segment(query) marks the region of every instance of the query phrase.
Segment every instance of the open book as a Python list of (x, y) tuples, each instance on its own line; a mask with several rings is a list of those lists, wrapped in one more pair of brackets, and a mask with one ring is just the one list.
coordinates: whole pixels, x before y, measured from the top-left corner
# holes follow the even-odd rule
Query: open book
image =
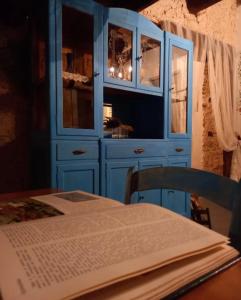
[(227, 238), (166, 209), (150, 204), (134, 204), (126, 206), (117, 201), (75, 191), (75, 192), (33, 197), (38, 200), (51, 205), (66, 214), (58, 216), (14, 224), (0, 226), (0, 243), (1, 247), (0, 258), (0, 286), (3, 300), (42, 300), (79, 299), (83, 300), (110, 299), (160, 299), (238, 256), (238, 252), (228, 245)]

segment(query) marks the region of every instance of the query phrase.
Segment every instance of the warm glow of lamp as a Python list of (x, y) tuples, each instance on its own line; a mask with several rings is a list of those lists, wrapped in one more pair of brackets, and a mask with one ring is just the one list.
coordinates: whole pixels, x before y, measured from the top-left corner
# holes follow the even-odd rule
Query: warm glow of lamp
[(118, 74), (118, 76), (121, 80), (122, 79), (123, 75), (120, 71)]
[(129, 66), (128, 70), (130, 74), (132, 71), (132, 66)]
[(114, 73), (115, 69), (112, 65), (109, 70), (111, 73)]

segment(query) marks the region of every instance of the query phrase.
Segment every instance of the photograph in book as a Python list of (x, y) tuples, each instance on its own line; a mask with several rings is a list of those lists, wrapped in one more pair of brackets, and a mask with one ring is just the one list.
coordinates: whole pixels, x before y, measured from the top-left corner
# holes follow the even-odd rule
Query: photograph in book
[(76, 190), (76, 191), (57, 193), (50, 194), (32, 197), (32, 199), (39, 201), (46, 204), (50, 205), (65, 214), (82, 214), (92, 212), (96, 212), (115, 207), (119, 206), (123, 206), (124, 204), (116, 200), (115, 200), (97, 195), (92, 194), (82, 191)]
[[(197, 257), (203, 253), (214, 254), (209, 251), (214, 251), (216, 256), (216, 264), (221, 264), (239, 254), (232, 247), (226, 246), (228, 242), (227, 238), (168, 210), (151, 204), (134, 204), (126, 206), (121, 205), (101, 211), (76, 215), (67, 215), (16, 224), (5, 225), (0, 227), (0, 242), (1, 246), (0, 261), (0, 284), (3, 300), (15, 299), (19, 300), (42, 299), (49, 300), (72, 299), (118, 283), (130, 278), (134, 278), (143, 274), (147, 274), (164, 267), (172, 265), (191, 257)], [(198, 268), (190, 267), (185, 282), (191, 281), (195, 276), (202, 275)], [(168, 292), (176, 289), (180, 284), (181, 277), (180, 273), (174, 280), (173, 287), (169, 287)], [(210, 266), (202, 262), (200, 269), (206, 272)], [(154, 286), (152, 293), (156, 290), (161, 290), (166, 287), (159, 284)], [(226, 249), (216, 253), (217, 249)]]
[(33, 199), (27, 198), (18, 199), (9, 201), (0, 201), (0, 225), (2, 225), (19, 222), (32, 220), (36, 219), (56, 216), (63, 215), (63, 212), (52, 206), (46, 203), (41, 202)]

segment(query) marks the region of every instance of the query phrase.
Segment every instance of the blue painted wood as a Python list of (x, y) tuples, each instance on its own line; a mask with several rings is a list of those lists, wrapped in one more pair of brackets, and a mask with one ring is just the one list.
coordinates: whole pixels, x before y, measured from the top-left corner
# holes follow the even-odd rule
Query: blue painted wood
[[(136, 169), (170, 164), (189, 165), (191, 152), (191, 130), (188, 129), (188, 135), (170, 135), (168, 115), (169, 110), (168, 106), (169, 96), (168, 92), (170, 71), (170, 53), (171, 45), (178, 45), (189, 51), (190, 67), (192, 56), (191, 46), (189, 42), (168, 33), (164, 33), (154, 24), (149, 20), (133, 11), (117, 8), (105, 8), (92, 0), (49, 0), (49, 54), (50, 62), (49, 67), (50, 89), (50, 117), (51, 170), (52, 187), (57, 187), (64, 190), (81, 189), (93, 193), (97, 193), (123, 201), (125, 190), (125, 181), (128, 168), (133, 165)], [(62, 128), (62, 80), (61, 76), (62, 70), (62, 5), (68, 6), (94, 16), (94, 72), (100, 74), (94, 78), (94, 130)], [(102, 139), (97, 143), (102, 136), (103, 128), (102, 120), (103, 110), (103, 86), (129, 91), (139, 92), (143, 94), (160, 96), (160, 101), (165, 101), (163, 125), (165, 129), (164, 139), (130, 139), (120, 140)], [(107, 55), (108, 22), (133, 30), (133, 77), (133, 81), (130, 85), (125, 81), (113, 81), (106, 77)], [(140, 70), (135, 58), (140, 54), (139, 41), (141, 34), (148, 36), (161, 42), (161, 65), (160, 74), (165, 76), (161, 76), (160, 88), (151, 88), (140, 85), (138, 79)], [(168, 196), (165, 191), (156, 191), (140, 192), (136, 197), (144, 197), (141, 201), (151, 201), (165, 206), (165, 200)], [(180, 213), (188, 215), (189, 201), (186, 195), (177, 206), (177, 195), (174, 191), (173, 205), (171, 208)], [(190, 127), (191, 121), (191, 105), (188, 109)], [(191, 68), (188, 79), (191, 83)], [(165, 90), (164, 97), (161, 97), (163, 93), (163, 82)], [(171, 188), (169, 197), (173, 197)], [(164, 47), (165, 49), (165, 62), (164, 59)]]
[[(124, 85), (128, 87), (135, 87), (136, 85), (136, 69), (135, 65), (136, 61), (136, 27), (133, 25), (126, 22), (125, 21), (125, 17), (124, 20), (119, 17), (117, 17), (118, 13), (114, 16), (109, 12), (113, 10), (112, 8), (106, 8), (105, 12), (104, 10), (105, 18), (104, 16), (105, 21), (104, 28), (104, 81), (113, 84), (120, 85)], [(132, 32), (132, 69), (132, 79), (131, 81), (118, 79), (116, 78), (112, 78), (108, 76), (108, 30), (109, 24), (112, 24), (126, 29)]]
[(98, 194), (99, 192), (99, 166), (98, 162), (83, 162), (81, 163), (72, 163), (57, 165), (57, 174), (58, 188), (59, 188), (65, 191), (77, 190), (78, 189), (86, 191), (91, 193)]
[(142, 90), (146, 90), (160, 93), (160, 95), (163, 95), (163, 85), (164, 79), (163, 81), (164, 71), (164, 32), (155, 26), (152, 22), (148, 22), (145, 26), (139, 26), (137, 29), (137, 57), (141, 57), (141, 37), (142, 35), (147, 36), (155, 40), (160, 42), (160, 49), (159, 58), (160, 62), (159, 75), (160, 73), (159, 87), (148, 86), (146, 85), (141, 84), (140, 80), (141, 76), (140, 74), (141, 68), (140, 69), (142, 60), (137, 60), (137, 85), (136, 83), (137, 88), (141, 89)]
[[(191, 41), (187, 40), (168, 32), (165, 32), (165, 74), (169, 74), (165, 78), (164, 94), (166, 107), (165, 113), (168, 118), (167, 120), (165, 137), (172, 138), (191, 138), (192, 134), (192, 78), (193, 56), (193, 44)], [(187, 51), (188, 57), (188, 79), (187, 114), (187, 133), (183, 134), (171, 133), (171, 101), (172, 79), (172, 49), (174, 46), (183, 49)]]
[(172, 140), (168, 142), (168, 155), (171, 156), (176, 156), (176, 157), (185, 155), (186, 156), (191, 156), (191, 139), (182, 140), (178, 139), (176, 140)]
[(139, 159), (143, 157), (154, 157), (159, 156), (157, 157), (165, 156), (167, 155), (168, 147), (168, 143), (156, 141), (156, 142), (143, 141), (143, 140), (139, 142), (133, 141), (129, 140), (131, 141), (125, 141), (127, 142), (122, 141), (111, 143), (110, 144), (106, 146), (105, 153), (107, 159), (128, 158), (135, 158)]
[[(159, 95), (163, 95), (163, 81), (164, 59), (164, 32), (152, 22), (136, 12), (125, 9), (119, 8), (106, 8), (104, 14), (104, 81), (111, 84), (122, 85), (131, 88), (131, 87), (139, 89), (158, 93)], [(117, 79), (108, 77), (108, 25), (109, 23), (125, 28), (133, 32), (133, 37), (132, 41), (133, 45), (132, 50), (132, 63), (133, 61), (132, 69), (132, 81), (122, 80)], [(151, 87), (140, 84), (140, 65), (141, 61), (137, 58), (141, 56), (140, 53), (140, 40), (141, 34), (152, 37), (154, 39), (161, 42), (160, 63), (160, 87)]]
[[(61, 135), (76, 136), (80, 135), (85, 136), (99, 136), (100, 132), (100, 116), (99, 112), (101, 107), (102, 99), (102, 84), (103, 76), (102, 78), (103, 70), (102, 60), (103, 46), (103, 35), (100, 29), (102, 25), (102, 6), (92, 1), (86, 1), (58, 0), (56, 7), (57, 7), (56, 12), (56, 70), (57, 86), (56, 90), (57, 112), (57, 130), (56, 135)], [(94, 59), (93, 64), (93, 74), (99, 74), (93, 76), (94, 98), (94, 104), (93, 108), (94, 118), (94, 129), (68, 128), (63, 128), (63, 104), (62, 67), (62, 6), (64, 5), (69, 6), (83, 12), (93, 16), (94, 24), (94, 43), (93, 47), (94, 51), (93, 55)]]
[[(168, 143), (165, 141), (148, 141), (144, 142), (143, 140), (135, 141), (131, 140), (119, 141), (109, 141), (103, 139), (101, 145), (101, 166), (102, 170), (101, 174), (102, 188), (101, 192), (107, 197), (111, 197), (120, 201), (124, 202), (126, 178), (129, 167), (133, 167), (136, 169), (146, 168), (152, 166), (159, 166), (167, 164), (167, 151)], [(162, 191), (149, 191), (142, 193), (136, 193), (132, 199), (135, 202), (147, 202), (159, 204), (162, 202)], [(147, 150), (144, 156), (140, 153), (133, 152), (137, 149), (143, 149), (142, 147)], [(140, 148), (136, 148), (136, 145), (142, 146)]]
[(64, 141), (56, 143), (56, 154), (57, 152), (56, 158), (58, 161), (65, 160), (82, 160), (91, 159), (98, 160), (99, 156), (99, 151), (98, 142), (84, 141), (79, 141), (81, 142), (75, 141)]
[(107, 161), (105, 164), (106, 176), (105, 185), (105, 189), (106, 191), (105, 196), (124, 202), (125, 193), (126, 185), (125, 179), (127, 175), (127, 173), (130, 167), (134, 167), (136, 169), (138, 168), (138, 164), (137, 161), (131, 160), (120, 160), (118, 161)]
[(104, 82), (103, 85), (105, 87), (109, 87), (115, 89), (120, 89), (124, 91), (128, 91), (142, 94), (153, 95), (160, 96), (160, 101), (163, 101), (163, 97), (162, 99), (161, 95), (159, 91), (158, 92), (151, 90), (138, 89), (134, 87), (130, 87), (122, 85), (123, 86), (121, 86), (114, 84), (106, 82)]

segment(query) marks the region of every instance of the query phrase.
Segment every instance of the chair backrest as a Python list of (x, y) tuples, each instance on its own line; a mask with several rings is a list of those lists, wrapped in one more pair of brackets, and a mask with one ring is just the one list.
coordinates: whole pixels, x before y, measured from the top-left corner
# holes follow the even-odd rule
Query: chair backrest
[(125, 204), (130, 204), (131, 200), (131, 195), (135, 192), (154, 189), (160, 189), (162, 188), (178, 190), (195, 194), (210, 200), (232, 212), (232, 217), (229, 232), (229, 236), (231, 240), (231, 244), (235, 247), (241, 250), (241, 180), (239, 183), (229, 178), (205, 171), (192, 168), (180, 167), (157, 167), (155, 168), (149, 168), (133, 172), (133, 168), (128, 169), (125, 200)]

